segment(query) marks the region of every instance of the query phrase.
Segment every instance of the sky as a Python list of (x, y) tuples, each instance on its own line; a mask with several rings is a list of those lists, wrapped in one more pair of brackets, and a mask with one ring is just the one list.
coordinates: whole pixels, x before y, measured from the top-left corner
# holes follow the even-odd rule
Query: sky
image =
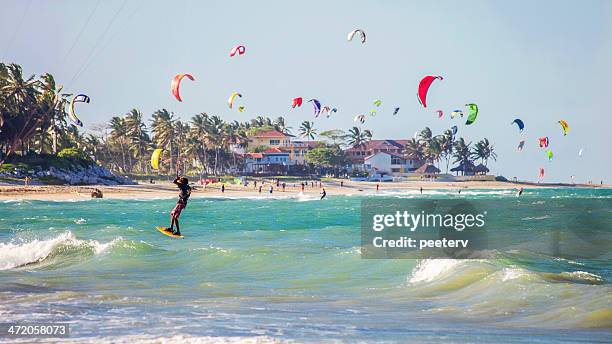
[[(377, 114), (363, 125), (378, 139), (406, 139), (427, 125), (436, 135), (456, 124), (459, 128), (458, 135), (473, 143), (485, 137), (493, 143), (498, 159), (488, 163), (492, 173), (535, 181), (542, 166), (546, 171), (545, 181), (574, 181), (612, 183), (612, 164), (609, 134), (610, 81), (612, 77), (612, 1), (596, 1), (387, 1), (234, 1), (57, 0), (0, 0), (0, 61), (20, 63), (26, 74), (52, 73), (66, 92), (88, 94), (92, 103), (77, 108), (86, 130), (137, 107), (149, 120), (153, 112), (164, 107), (186, 122), (201, 111), (231, 121), (245, 121), (258, 116), (285, 117), (294, 134), (302, 121), (313, 120), (318, 131), (352, 128), (354, 115), (370, 112), (374, 99), (383, 100)], [(434, 82), (428, 95), (428, 108), (421, 107), (416, 96), (418, 83), (425, 75), (441, 75), (445, 79)], [(464, 119), (449, 119), (450, 111), (461, 108), (467, 114), (466, 103), (477, 103), (480, 110), (476, 123), (466, 127)], [(311, 104), (305, 102), (312, 97), (339, 110), (330, 118), (314, 118)], [(181, 88), (182, 103), (175, 100), (170, 92), (171, 78), (177, 73), (191, 73), (196, 81), (185, 80)], [(367, 43), (347, 42), (347, 33), (358, 27), (366, 31)], [(229, 110), (226, 100), (234, 90), (244, 95), (235, 105), (245, 105), (245, 111)], [(550, 162), (536, 139), (548, 135), (555, 158)], [(246, 54), (229, 58), (230, 48), (240, 43), (246, 46)], [(565, 138), (557, 121), (564, 118), (570, 125), (570, 132)], [(291, 100), (297, 96), (305, 98), (303, 107), (291, 110)], [(510, 123), (520, 117), (527, 126), (522, 134)], [(519, 153), (515, 147), (525, 139), (525, 149)], [(444, 118), (438, 120), (435, 110), (444, 110)], [(396, 117), (391, 114), (395, 107), (402, 108)]]

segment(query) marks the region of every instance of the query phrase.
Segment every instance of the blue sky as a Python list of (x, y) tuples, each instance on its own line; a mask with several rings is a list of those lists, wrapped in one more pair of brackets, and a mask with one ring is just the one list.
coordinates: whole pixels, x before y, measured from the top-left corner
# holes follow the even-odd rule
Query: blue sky
[[(572, 174), (579, 181), (610, 182), (612, 178), (608, 133), (612, 48), (612, 1), (309, 1), (183, 1), (97, 0), (83, 1), (3, 0), (0, 15), (0, 58), (5, 62), (21, 63), (26, 73), (52, 73), (68, 92), (87, 93), (93, 101), (78, 108), (86, 128), (137, 107), (149, 117), (156, 109), (167, 108), (184, 121), (203, 111), (226, 119), (243, 121), (259, 115), (284, 116), (295, 130), (303, 120), (313, 120), (319, 130), (352, 128), (354, 115), (369, 112), (375, 99), (383, 100), (377, 116), (365, 122), (376, 138), (411, 138), (415, 131), (428, 125), (436, 134), (456, 124), (460, 135), (472, 142), (487, 137), (495, 146), (499, 161), (489, 163), (493, 173), (535, 181), (540, 166), (546, 168), (546, 181), (569, 181)], [(340, 111), (330, 119), (313, 119), (310, 103), (291, 110), (292, 97), (316, 98)], [(473, 102), (481, 107), (477, 123), (466, 127), (461, 120), (447, 118), (452, 110)], [(444, 80), (434, 82), (428, 97), (428, 109), (421, 108), (416, 98), (417, 83), (425, 75), (444, 75)], [(182, 104), (173, 99), (169, 89), (172, 76), (178, 73), (191, 73), (197, 81), (186, 80), (181, 90)], [(228, 110), (227, 97), (235, 90), (243, 94), (244, 113)], [(536, 143), (539, 136), (549, 136), (555, 157), (551, 163)], [(367, 32), (368, 43), (346, 42), (346, 34), (356, 27)], [(229, 58), (229, 49), (236, 44), (246, 45), (246, 55)], [(521, 134), (510, 123), (517, 117), (524, 120), (527, 129)], [(571, 127), (569, 135), (564, 138), (557, 121), (564, 118)], [(519, 140), (526, 140), (524, 152), (516, 153)], [(434, 111), (440, 109), (446, 113), (443, 119), (437, 119)], [(397, 116), (390, 115), (396, 105), (402, 108)], [(582, 159), (577, 156), (581, 146), (585, 149)]]

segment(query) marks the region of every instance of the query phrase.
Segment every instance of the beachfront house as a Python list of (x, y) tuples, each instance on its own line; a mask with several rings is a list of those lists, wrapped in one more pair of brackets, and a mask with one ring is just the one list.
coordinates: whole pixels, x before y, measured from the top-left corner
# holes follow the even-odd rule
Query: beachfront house
[(371, 174), (385, 174), (398, 176), (399, 175), (407, 174), (416, 169), (413, 161), (405, 159), (401, 154), (393, 152), (384, 151), (380, 151), (364, 158), (363, 168)]
[(245, 149), (239, 153), (244, 159), (244, 172), (248, 174), (286, 174), (292, 171), (301, 170), (305, 170), (302, 168), (292, 168), (292, 166), (302, 166), (306, 165), (305, 156), (309, 150), (311, 150), (321, 143), (318, 141), (306, 141), (292, 140), (295, 136), (275, 130), (266, 130), (264, 131), (259, 131), (251, 135)]
[(406, 159), (403, 155), (404, 146), (410, 141), (406, 139), (394, 140), (396, 139), (387, 139), (383, 140), (371, 140), (360, 146), (350, 148), (344, 151), (351, 162), (350, 170), (368, 171), (370, 174), (377, 173), (388, 174), (396, 176), (404, 176), (414, 171), (423, 162)]

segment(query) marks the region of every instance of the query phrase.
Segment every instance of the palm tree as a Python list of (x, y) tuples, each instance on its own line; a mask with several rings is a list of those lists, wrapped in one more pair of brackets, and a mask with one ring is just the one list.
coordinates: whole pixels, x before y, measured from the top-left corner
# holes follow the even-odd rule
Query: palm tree
[(144, 162), (148, 154), (151, 143), (143, 117), (142, 113), (136, 109), (132, 109), (125, 117), (124, 121), (126, 128), (126, 133), (128, 137), (128, 149), (136, 160), (140, 166), (140, 171), (145, 172), (145, 166), (148, 166)]
[(446, 164), (446, 173), (448, 174), (450, 158), (451, 158), (453, 150), (453, 140), (454, 138), (451, 130), (449, 129), (444, 131), (442, 135), (439, 136), (439, 142), (441, 150), (441, 157), (445, 158)]
[(471, 143), (466, 144), (463, 138), (459, 138), (454, 144), (454, 149), (453, 156), (455, 159), (454, 163), (458, 163), (462, 165), (463, 169), (462, 174), (465, 175), (466, 169), (469, 165), (473, 164), (472, 159), (471, 160), (473, 154), (470, 147)]
[(300, 136), (308, 139), (309, 140), (314, 139), (317, 133), (315, 128), (314, 127), (314, 123), (309, 121), (303, 121), (299, 129)]
[(412, 138), (405, 144), (403, 153), (406, 158), (415, 162), (421, 163), (425, 160), (425, 156), (424, 149), (425, 145), (416, 139)]
[(273, 123), (276, 130), (286, 134), (290, 134), (292, 128), (288, 126), (287, 125), (285, 121), (284, 117), (281, 116), (274, 120), (274, 123)]
[(433, 137), (425, 147), (425, 154), (428, 160), (435, 164), (439, 161), (442, 154), (442, 150), (441, 146), (440, 141), (437, 137)]
[(121, 153), (122, 160), (122, 164), (121, 166), (122, 172), (126, 172), (127, 170), (126, 151), (127, 153), (127, 128), (125, 124), (125, 120), (123, 118), (116, 116), (112, 117), (109, 125), (111, 132), (109, 138), (112, 144), (118, 145)]
[(174, 121), (175, 123), (174, 115), (165, 109), (161, 109), (156, 111), (153, 115), (152, 123), (153, 141), (156, 147), (168, 150), (170, 154), (170, 172), (173, 168), (173, 144), (176, 135)]
[(485, 138), (475, 144), (474, 155), (476, 158), (481, 159), (481, 163), (483, 163), (486, 167), (490, 158), (496, 161), (497, 155), (494, 151), (494, 147), (490, 144), (489, 139)]
[(369, 130), (362, 130), (355, 126), (350, 129), (348, 133), (344, 137), (348, 146), (355, 148), (363, 147), (366, 143), (370, 141), (372, 137), (372, 132)]

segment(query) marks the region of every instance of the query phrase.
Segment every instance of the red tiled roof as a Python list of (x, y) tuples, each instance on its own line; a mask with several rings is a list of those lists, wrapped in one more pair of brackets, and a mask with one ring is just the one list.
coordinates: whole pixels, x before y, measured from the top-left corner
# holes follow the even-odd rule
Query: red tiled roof
[(269, 148), (264, 151), (264, 153), (282, 153), (283, 151), (281, 149), (274, 147), (270, 148)]
[(362, 146), (357, 148), (349, 148), (349, 150), (364, 151), (372, 150), (391, 149), (403, 149), (403, 146), (407, 144), (410, 141), (406, 139), (395, 140), (391, 139), (385, 140), (371, 140), (366, 143)]
[(257, 134), (252, 135), (252, 137), (261, 138), (266, 138), (285, 137), (291, 137), (291, 136), (276, 130), (270, 130), (266, 131), (262, 131), (255, 133)]
[(263, 158), (263, 154), (261, 153), (247, 153), (243, 155), (245, 156), (243, 157), (248, 158), (253, 158), (251, 159), (259, 158)]

